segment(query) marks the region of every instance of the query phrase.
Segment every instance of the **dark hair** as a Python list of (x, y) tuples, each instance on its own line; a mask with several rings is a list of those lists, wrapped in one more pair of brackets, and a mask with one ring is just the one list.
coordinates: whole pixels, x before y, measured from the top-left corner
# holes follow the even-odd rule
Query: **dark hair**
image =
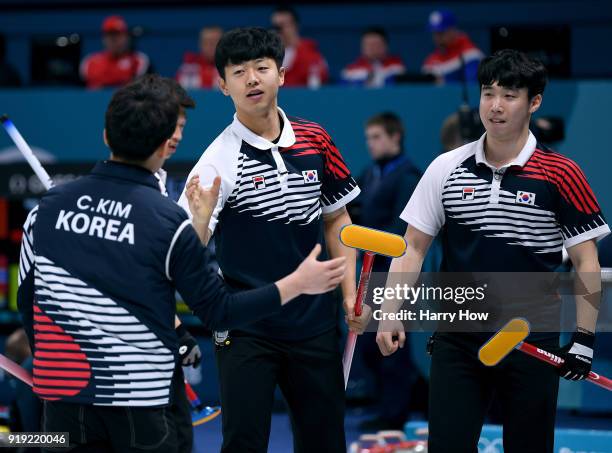
[(175, 94), (171, 89), (169, 84), (157, 75), (145, 75), (115, 92), (108, 106), (105, 116), (105, 127), (107, 140), (112, 153), (117, 156), (125, 159), (139, 162), (147, 159), (167, 140), (171, 137), (176, 127), (180, 106)]
[(288, 5), (279, 5), (274, 9), (273, 14), (280, 13), (287, 13), (291, 15), (293, 19), (296, 24), (299, 24), (299, 16), (296, 10), (292, 7)]
[(383, 112), (368, 119), (366, 123), (366, 127), (375, 126), (377, 125), (383, 127), (386, 133), (390, 136), (395, 134), (399, 134), (400, 138), (400, 149), (403, 149), (403, 145), (405, 130), (401, 120), (399, 116), (392, 112)]
[(188, 109), (195, 108), (196, 104), (194, 100), (190, 97), (186, 91), (175, 79), (167, 78), (161, 78), (162, 83), (167, 83), (169, 90), (173, 92), (176, 99), (179, 103), (180, 107), (184, 109)]
[(378, 35), (383, 38), (384, 42), (388, 42), (388, 35), (386, 31), (383, 27), (377, 26), (373, 26), (364, 30), (361, 36), (363, 37), (364, 36), (370, 34), (374, 34)]
[(284, 47), (277, 32), (258, 27), (249, 27), (247, 28), (237, 28), (229, 31), (224, 34), (217, 45), (215, 55), (215, 64), (218, 71), (222, 78), (225, 79), (225, 67), (229, 64), (239, 64), (260, 58), (271, 58), (276, 62), (277, 68), (281, 67), (284, 56)]
[(512, 49), (505, 49), (498, 51), (482, 60), (479, 66), (478, 73), (478, 79), (480, 86), (489, 86), (496, 82), (500, 86), (508, 88), (527, 88), (528, 92), (528, 98), (530, 99), (539, 94), (543, 94), (547, 81), (547, 71), (544, 65), (538, 59), (527, 56), (525, 53)]

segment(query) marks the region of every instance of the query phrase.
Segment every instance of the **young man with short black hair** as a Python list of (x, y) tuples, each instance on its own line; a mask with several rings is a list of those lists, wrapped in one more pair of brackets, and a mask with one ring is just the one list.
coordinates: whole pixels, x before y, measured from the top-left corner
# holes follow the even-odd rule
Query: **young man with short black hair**
[[(486, 130), (481, 139), (437, 157), (426, 171), (401, 216), (409, 224), (405, 236), (408, 246), (405, 256), (393, 260), (390, 272), (407, 280), (420, 272), (423, 259), (434, 237), (440, 233), (443, 243), (442, 272), (554, 272), (562, 262), (562, 247), (566, 248), (578, 275), (590, 277), (590, 292), (596, 299), (600, 285), (600, 270), (595, 242), (608, 234), (610, 230), (583, 173), (573, 161), (538, 144), (529, 129), (530, 117), (540, 107), (547, 78), (543, 64), (515, 50), (502, 50), (483, 60), (477, 72), (481, 88), (480, 117)], [(492, 334), (485, 332), (452, 333), (438, 331), (434, 337), (430, 378), (429, 453), (475, 452), (488, 406), (494, 392), (501, 405), (504, 430), (504, 451), (510, 453), (553, 452), (555, 417), (559, 379), (555, 368), (516, 351), (511, 352), (499, 365), (488, 368), (478, 361), (478, 350)], [(590, 370), (599, 302), (576, 292), (577, 329), (563, 353), (565, 363), (559, 372), (567, 379), (584, 379)], [(390, 355), (403, 345), (405, 334), (401, 321), (380, 326), (376, 340), (383, 355)], [(530, 337), (530, 341), (545, 350), (555, 350), (559, 345), (559, 334), (539, 331)], [(538, 314), (554, 313), (554, 306), (544, 300)], [(384, 310), (395, 311), (402, 302), (393, 301), (384, 305)]]
[[(25, 221), (20, 261), (18, 304), (34, 355), (33, 390), (44, 401), (42, 431), (69, 433), (71, 452), (118, 451), (177, 452), (176, 426), (167, 406), (172, 403), (171, 383), (178, 354), (178, 339), (174, 329), (177, 290), (206, 327), (213, 329), (233, 328), (277, 312), (297, 295), (327, 292), (343, 279), (344, 258), (318, 263), (315, 250), (287, 277), (244, 293), (230, 293), (209, 266), (209, 258), (183, 209), (162, 194), (154, 174), (171, 154), (167, 145), (176, 127), (180, 106), (173, 92), (158, 76), (146, 76), (115, 92), (106, 111), (104, 137), (112, 152), (109, 160), (98, 163), (89, 175), (49, 190)], [(211, 189), (198, 193), (203, 204), (215, 205), (220, 181), (216, 180)]]
[[(355, 287), (355, 252), (339, 242), (339, 228), (352, 222), (344, 206), (359, 194), (359, 190), (332, 139), (320, 125), (303, 119), (289, 117), (277, 105), (278, 88), (284, 83), (283, 47), (277, 33), (260, 28), (246, 28), (228, 31), (217, 45), (216, 64), (221, 76), (220, 87), (224, 94), (231, 97), (236, 110), (234, 120), (209, 146), (191, 172), (187, 189), (199, 183), (197, 177), (208, 166), (214, 167), (222, 179), (220, 198), (209, 223), (192, 207), (194, 222), (204, 243), (214, 233), (218, 261), (225, 281), (235, 288), (250, 288), (272, 280), (299, 261), (316, 242), (325, 243), (323, 255), (347, 257), (347, 271), (341, 285), (350, 328), (360, 330), (363, 319), (354, 319)], [(292, 308), (230, 332), (217, 332), (217, 360), (223, 413), (223, 452), (267, 451), (275, 386), (279, 385), (288, 404), (294, 433), (294, 448), (297, 453), (317, 451), (342, 452), (346, 449), (344, 431), (344, 386), (337, 328), (337, 310), (331, 293), (311, 298), (307, 304)], [(178, 203), (187, 208), (188, 196), (182, 196)]]

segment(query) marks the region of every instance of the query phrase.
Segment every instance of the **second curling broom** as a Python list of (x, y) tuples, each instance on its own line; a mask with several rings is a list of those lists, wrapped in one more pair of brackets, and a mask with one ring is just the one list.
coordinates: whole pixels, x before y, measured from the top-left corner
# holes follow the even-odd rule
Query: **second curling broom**
[[(360, 275), (354, 311), (356, 317), (361, 316), (363, 300), (366, 296), (374, 260), (376, 254), (395, 258), (403, 255), (406, 248), (406, 243), (403, 237), (398, 235), (378, 230), (357, 225), (348, 225), (343, 227), (340, 233), (340, 240), (345, 246), (365, 251)], [(343, 356), (343, 366), (345, 389), (347, 385), (357, 338), (356, 332), (349, 332)]]

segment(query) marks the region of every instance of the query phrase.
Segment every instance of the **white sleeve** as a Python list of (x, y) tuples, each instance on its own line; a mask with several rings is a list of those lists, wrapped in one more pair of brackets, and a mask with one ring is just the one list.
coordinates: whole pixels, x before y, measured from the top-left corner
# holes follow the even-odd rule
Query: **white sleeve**
[(444, 155), (434, 160), (429, 166), (420, 180), (406, 206), (400, 215), (400, 218), (419, 230), (431, 236), (435, 237), (444, 224), (445, 220), (444, 210), (442, 200), (442, 190), (444, 182), (448, 176), (446, 159), (441, 159)]
[(25, 280), (27, 276), (34, 268), (34, 263), (35, 259), (34, 248), (33, 227), (37, 216), (38, 206), (37, 204), (30, 212), (27, 217), (23, 227), (23, 231), (19, 262), (18, 285), (20, 285)]
[[(217, 174), (221, 177), (221, 184), (219, 196), (217, 204), (213, 212), (209, 225), (209, 230), (213, 233), (217, 225), (219, 215), (231, 193), (234, 189), (237, 176), (237, 167), (238, 151), (240, 144), (227, 143), (233, 141), (226, 130), (208, 147), (187, 177), (186, 182), (190, 180), (196, 174), (200, 176), (200, 182), (203, 187), (209, 187)], [(190, 218), (192, 218), (185, 192), (185, 188), (183, 191), (177, 203), (186, 211)]]

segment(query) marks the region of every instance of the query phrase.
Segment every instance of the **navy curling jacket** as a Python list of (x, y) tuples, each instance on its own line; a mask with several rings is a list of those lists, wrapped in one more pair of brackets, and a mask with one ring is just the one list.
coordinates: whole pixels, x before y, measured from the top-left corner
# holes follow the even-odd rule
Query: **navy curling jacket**
[(275, 313), (280, 310), (280, 295), (274, 283), (246, 292), (230, 294), (209, 265), (209, 254), (200, 242), (185, 211), (161, 193), (158, 181), (151, 172), (141, 167), (108, 161), (97, 164), (90, 174), (70, 183), (51, 189), (30, 213), (25, 223), (20, 262), (18, 304), (29, 339), (34, 346), (34, 390), (42, 399), (98, 405), (137, 406), (163, 406), (169, 403), (170, 387), (178, 346), (174, 325), (176, 289), (207, 328), (219, 330), (230, 329)]

